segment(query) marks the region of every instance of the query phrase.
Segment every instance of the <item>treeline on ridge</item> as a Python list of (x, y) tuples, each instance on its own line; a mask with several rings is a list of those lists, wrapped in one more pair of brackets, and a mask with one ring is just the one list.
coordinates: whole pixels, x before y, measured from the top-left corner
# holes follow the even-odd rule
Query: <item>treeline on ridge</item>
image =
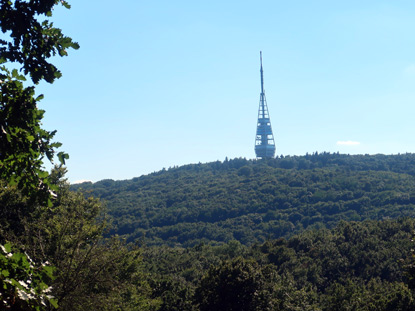
[(106, 204), (114, 226), (112, 233), (126, 237), (128, 241), (141, 241), (149, 245), (173, 245), (193, 246), (203, 242), (221, 243), (236, 240), (247, 245), (281, 237), (289, 237), (308, 228), (331, 228), (341, 220), (357, 221), (415, 216), (415, 154), (387, 155), (349, 155), (325, 153), (316, 153), (302, 156), (287, 156), (264, 160), (248, 160), (240, 158), (203, 164), (194, 164), (166, 169), (144, 176), (122, 181), (104, 180), (98, 182), (72, 185), (73, 190), (82, 189), (86, 194), (101, 198)]

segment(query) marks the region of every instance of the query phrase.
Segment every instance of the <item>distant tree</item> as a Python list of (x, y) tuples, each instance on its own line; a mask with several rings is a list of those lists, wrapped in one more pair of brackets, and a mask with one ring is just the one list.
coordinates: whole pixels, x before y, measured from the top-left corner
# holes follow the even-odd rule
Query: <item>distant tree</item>
[(280, 167), (286, 169), (291, 169), (295, 167), (295, 160), (288, 156), (286, 157), (282, 160), (280, 162)]
[(238, 169), (238, 175), (240, 176), (249, 177), (252, 173), (252, 168), (250, 166), (246, 166), (246, 165)]
[(223, 311), (239, 311), (272, 310), (273, 301), (269, 291), (267, 291), (266, 280), (260, 268), (256, 262), (252, 262), (246, 261), (241, 258), (237, 258), (231, 261), (226, 261), (218, 266), (212, 266), (207, 273), (202, 279), (199, 286), (196, 288), (195, 297), (195, 301), (201, 311), (208, 311), (212, 310)]

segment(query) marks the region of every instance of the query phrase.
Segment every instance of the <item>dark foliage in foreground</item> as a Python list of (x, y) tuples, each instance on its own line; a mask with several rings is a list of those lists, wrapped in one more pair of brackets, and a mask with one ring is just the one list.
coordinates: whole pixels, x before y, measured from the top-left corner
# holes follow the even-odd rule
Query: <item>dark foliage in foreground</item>
[[(163, 290), (153, 292), (162, 300), (161, 310), (178, 310), (173, 306), (180, 306), (180, 310), (226, 310), (265, 310), (414, 310), (413, 266), (414, 260), (411, 254), (412, 239), (415, 223), (414, 219), (396, 220), (355, 222), (342, 222), (331, 230), (324, 229), (307, 231), (287, 239), (270, 240), (264, 243), (246, 247), (235, 241), (219, 246), (200, 245), (190, 249), (159, 247), (152, 247), (145, 250), (144, 255), (145, 267), (153, 284), (161, 284)], [(243, 299), (238, 296), (243, 293)]]

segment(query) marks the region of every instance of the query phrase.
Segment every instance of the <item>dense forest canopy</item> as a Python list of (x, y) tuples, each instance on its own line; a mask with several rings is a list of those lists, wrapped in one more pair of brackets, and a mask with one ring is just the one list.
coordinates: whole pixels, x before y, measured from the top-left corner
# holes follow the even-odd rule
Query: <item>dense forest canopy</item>
[(276, 239), (247, 247), (235, 241), (215, 246), (201, 244), (191, 248), (169, 248), (165, 246), (144, 248), (144, 265), (152, 284), (161, 300), (160, 310), (311, 310), (315, 311), (378, 310), (413, 310), (415, 306), (413, 296), (414, 257), (411, 253), (414, 219), (400, 220), (369, 221), (359, 222), (341, 222), (334, 228), (305, 231), (288, 239)]
[(72, 185), (72, 189), (82, 189), (85, 193), (102, 199), (106, 204), (114, 226), (112, 233), (127, 237), (129, 241), (140, 241), (152, 246), (159, 244), (193, 246), (201, 242), (227, 242), (235, 239), (246, 245), (281, 237), (287, 237), (311, 228), (331, 228), (341, 220), (358, 221), (369, 219), (379, 220), (411, 216), (415, 216), (415, 154), (385, 155), (351, 155), (323, 153), (315, 153), (302, 156), (282, 156), (275, 159), (258, 160), (248, 160), (240, 158), (203, 164), (194, 164), (171, 168), (129, 180), (117, 181), (110, 180)]

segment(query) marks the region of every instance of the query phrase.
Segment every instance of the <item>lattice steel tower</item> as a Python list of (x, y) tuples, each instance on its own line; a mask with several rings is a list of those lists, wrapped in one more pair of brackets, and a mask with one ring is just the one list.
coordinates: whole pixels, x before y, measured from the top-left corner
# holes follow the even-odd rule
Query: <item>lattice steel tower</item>
[(260, 52), (260, 61), (261, 65), (260, 69), (261, 77), (261, 90), (259, 106), (258, 114), (258, 118), (255, 143), (255, 152), (257, 158), (274, 158), (276, 148), (269, 115), (266, 98), (265, 97), (264, 84), (262, 62), (262, 52)]

